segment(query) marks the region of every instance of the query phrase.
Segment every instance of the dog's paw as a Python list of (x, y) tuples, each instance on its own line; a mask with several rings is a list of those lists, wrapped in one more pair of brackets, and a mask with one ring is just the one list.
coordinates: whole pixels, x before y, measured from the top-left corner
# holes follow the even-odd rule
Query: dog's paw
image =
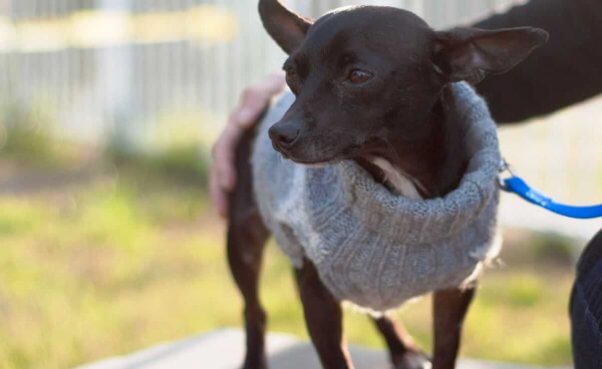
[(429, 357), (425, 354), (420, 352), (408, 351), (400, 358), (395, 361), (395, 369), (431, 369), (432, 365)]

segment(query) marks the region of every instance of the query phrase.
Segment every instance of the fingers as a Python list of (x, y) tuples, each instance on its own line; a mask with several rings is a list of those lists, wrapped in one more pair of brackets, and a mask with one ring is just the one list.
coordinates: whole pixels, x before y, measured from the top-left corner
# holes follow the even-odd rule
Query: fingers
[(240, 128), (232, 125), (228, 125), (214, 146), (213, 151), (213, 165), (216, 169), (218, 183), (225, 191), (230, 191), (234, 188), (236, 181), (235, 158), (235, 154), (237, 145), (243, 132)]
[(226, 128), (213, 147), (212, 154), (213, 159), (210, 170), (210, 194), (219, 215), (226, 217), (228, 209), (228, 195), (234, 189), (236, 182), (235, 154), (237, 146), (244, 132), (253, 126), (269, 103), (270, 99), (284, 88), (285, 80), (283, 73), (276, 73), (269, 76), (266, 80), (259, 84), (248, 88), (243, 92), (238, 106), (230, 116)]
[(242, 129), (229, 124), (213, 147), (212, 154), (213, 159), (211, 164), (210, 175), (210, 194), (219, 215), (223, 217), (227, 216), (228, 204), (228, 195), (234, 188), (236, 181), (235, 156), (236, 146), (242, 133)]
[(266, 80), (259, 84), (247, 88), (243, 91), (239, 105), (235, 112), (231, 115), (229, 123), (237, 125), (243, 129), (247, 129), (252, 126), (269, 103), (270, 99), (284, 88), (285, 80), (283, 73), (276, 73), (269, 76)]
[(210, 174), (209, 185), (210, 195), (217, 213), (222, 217), (226, 217), (228, 212), (227, 193), (223, 191), (218, 182), (218, 176), (216, 171), (216, 167), (212, 165), (211, 167)]

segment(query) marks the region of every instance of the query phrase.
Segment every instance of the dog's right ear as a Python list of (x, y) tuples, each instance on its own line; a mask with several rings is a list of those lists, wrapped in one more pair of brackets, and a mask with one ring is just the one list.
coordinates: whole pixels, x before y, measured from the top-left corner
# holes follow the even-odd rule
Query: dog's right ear
[(309, 28), (313, 24), (310, 20), (297, 15), (286, 8), (277, 0), (259, 0), (259, 11), (264, 27), (270, 35), (285, 52), (289, 54), (298, 47), (304, 38)]

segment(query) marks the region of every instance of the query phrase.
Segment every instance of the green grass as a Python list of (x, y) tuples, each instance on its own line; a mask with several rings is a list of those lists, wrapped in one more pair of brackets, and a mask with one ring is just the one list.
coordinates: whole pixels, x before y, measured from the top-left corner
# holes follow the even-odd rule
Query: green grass
[[(168, 174), (157, 177), (135, 165), (125, 165), (90, 182), (33, 194), (0, 197), (0, 368), (11, 369), (40, 368), (61, 369), (110, 356), (127, 353), (153, 344), (223, 327), (241, 325), (241, 301), (227, 270), (223, 239), (223, 226), (210, 212), (203, 185), (196, 176), (187, 182)], [(505, 255), (508, 265), (487, 272), (474, 305), (469, 314), (462, 355), (478, 358), (539, 364), (566, 364), (570, 362), (567, 304), (572, 275), (570, 264), (540, 261), (536, 264), (521, 256), (538, 252), (513, 240)], [(289, 263), (272, 244), (267, 254), (261, 292), (269, 314), (269, 329), (306, 337), (300, 305), (292, 281)], [(402, 308), (399, 316), (422, 345), (430, 347), (430, 301), (425, 298)], [(365, 316), (351, 312), (346, 314), (346, 333), (351, 343), (381, 348), (380, 339)]]
[(0, 107), (0, 154), (4, 159), (8, 158), (31, 166), (51, 168), (59, 164), (64, 164), (71, 160), (69, 146), (50, 138), (50, 132), (53, 122), (47, 109), (40, 106), (25, 108), (17, 104), (7, 104), (5, 99)]

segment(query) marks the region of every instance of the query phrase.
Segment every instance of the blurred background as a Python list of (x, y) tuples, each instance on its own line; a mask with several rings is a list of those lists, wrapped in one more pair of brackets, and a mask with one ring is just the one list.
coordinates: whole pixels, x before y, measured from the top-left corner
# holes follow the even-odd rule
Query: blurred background
[[(206, 189), (209, 150), (245, 85), (259, 81), (282, 65), (283, 55), (263, 32), (253, 0), (0, 0), (0, 368), (65, 368), (226, 326), (241, 326), (241, 302), (226, 267), (222, 223), (211, 210)], [(501, 262), (485, 276), (479, 296), (469, 315), (462, 355), (484, 359), (551, 365), (571, 363), (567, 305), (574, 263), (587, 239), (600, 228), (600, 221), (570, 221), (544, 212), (506, 195), (501, 206), (506, 242)], [(602, 203), (602, 99), (597, 98), (553, 115), (501, 131), (503, 151), (516, 170), (545, 192), (569, 203)], [(284, 1), (301, 14), (316, 16), (334, 7), (359, 3), (398, 6), (413, 11), (438, 28), (464, 24), (521, 2), (505, 0), (427, 0), (319, 1)], [(290, 277), (290, 267), (274, 246), (267, 255), (262, 294), (270, 315), (270, 330), (290, 332), (306, 338), (300, 306)], [(403, 308), (399, 315), (422, 345), (430, 347), (429, 300), (425, 299)], [(347, 313), (347, 330), (351, 343), (380, 348), (381, 342), (364, 316)]]

